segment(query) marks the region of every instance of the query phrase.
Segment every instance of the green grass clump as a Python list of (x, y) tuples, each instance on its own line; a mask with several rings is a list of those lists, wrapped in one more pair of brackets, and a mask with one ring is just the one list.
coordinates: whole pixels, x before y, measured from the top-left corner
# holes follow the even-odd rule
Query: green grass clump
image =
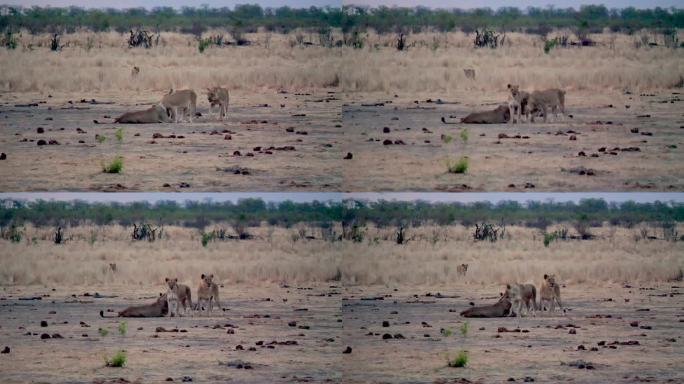
[(444, 143), (449, 144), (453, 139), (454, 138), (450, 135), (442, 135), (441, 138)]
[(448, 337), (452, 335), (453, 333), (451, 329), (449, 328), (443, 328), (445, 329), (441, 329), (441, 333), (444, 337)]
[(213, 231), (209, 232), (203, 232), (202, 235), (201, 242), (203, 247), (207, 247), (207, 246), (209, 242), (214, 240), (215, 238), (215, 232)]
[(99, 328), (98, 330), (99, 334), (103, 337), (107, 336), (109, 333), (109, 331), (108, 330), (103, 328)]
[(549, 233), (544, 233), (544, 237), (543, 242), (545, 247), (548, 247), (550, 243), (558, 238), (558, 235), (556, 231)]
[(209, 38), (204, 39), (200, 38), (198, 41), (198, 48), (200, 53), (203, 53), (205, 49), (209, 47), (212, 43), (211, 39)]
[(461, 351), (452, 359), (448, 357), (448, 366), (451, 367), (456, 367), (460, 368), (466, 366), (468, 362), (468, 355), (466, 351)]
[(467, 142), (469, 138), (469, 134), (467, 128), (465, 128), (460, 131), (460, 136), (463, 142), (465, 143)]
[(125, 351), (119, 351), (110, 359), (105, 358), (105, 362), (107, 367), (122, 367), (126, 364), (127, 360), (127, 357)]
[(467, 336), (469, 329), (469, 324), (470, 323), (466, 322), (462, 324), (460, 328), (460, 331), (463, 337)]
[(97, 134), (96, 135), (96, 139), (98, 142), (99, 143), (104, 143), (106, 140), (106, 136), (101, 135)]
[(466, 173), (468, 169), (469, 164), (468, 162), (468, 158), (464, 156), (465, 157), (461, 157), (458, 161), (453, 162), (449, 159), (447, 159), (447, 168), (449, 173), (462, 174)]
[(558, 38), (553, 38), (555, 39), (547, 40), (545, 41), (544, 46), (544, 51), (547, 55), (550, 51), (550, 50), (557, 46), (561, 42), (559, 42)]
[(117, 141), (121, 143), (123, 140), (123, 128), (118, 128), (115, 133), (115, 138), (116, 136)]
[(121, 321), (118, 327), (119, 333), (123, 336), (126, 334), (127, 330), (127, 324), (125, 321)]
[(109, 165), (103, 164), (103, 172), (106, 173), (115, 173), (117, 174), (122, 172), (123, 166), (123, 157), (121, 156), (117, 156)]

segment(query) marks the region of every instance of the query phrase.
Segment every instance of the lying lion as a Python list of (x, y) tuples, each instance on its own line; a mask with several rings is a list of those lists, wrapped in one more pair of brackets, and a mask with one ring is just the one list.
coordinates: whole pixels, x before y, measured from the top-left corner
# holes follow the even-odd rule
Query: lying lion
[(132, 306), (118, 312), (118, 316), (105, 316), (104, 311), (100, 310), (100, 316), (104, 318), (107, 317), (164, 317), (168, 312), (168, 303), (166, 294), (161, 294), (154, 303), (144, 305)]
[[(495, 109), (490, 111), (474, 112), (461, 119), (460, 123), (481, 124), (497, 124), (506, 123), (510, 120), (511, 116), (509, 108), (507, 105), (500, 105)], [(443, 116), (440, 120), (445, 124), (459, 124), (456, 122), (447, 122)]]
[(484, 306), (475, 306), (463, 311), (459, 314), (463, 317), (474, 318), (485, 318), (504, 317), (508, 316), (511, 308), (511, 302), (503, 295), (496, 304)]

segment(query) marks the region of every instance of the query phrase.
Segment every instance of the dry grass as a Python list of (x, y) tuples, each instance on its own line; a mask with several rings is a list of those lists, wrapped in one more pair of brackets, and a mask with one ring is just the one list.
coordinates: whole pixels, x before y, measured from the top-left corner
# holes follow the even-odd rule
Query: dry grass
[[(343, 281), (358, 285), (379, 284), (399, 284), (413, 286), (451, 286), (456, 283), (479, 284), (483, 285), (502, 284), (514, 281), (539, 283), (544, 273), (555, 274), (565, 284), (600, 285), (613, 283), (665, 281), (677, 277), (684, 265), (684, 243), (659, 240), (634, 240), (640, 230), (613, 227), (593, 228), (592, 232), (598, 235), (597, 239), (589, 241), (570, 240), (553, 242), (548, 248), (543, 246), (543, 236), (539, 230), (519, 227), (507, 227), (505, 239), (492, 243), (488, 241), (476, 242), (472, 239), (473, 228), (467, 229), (461, 226), (444, 227), (423, 227), (406, 231), (409, 239), (408, 245), (397, 245), (392, 241), (395, 229), (369, 229), (367, 236), (369, 240), (361, 244), (347, 244), (341, 257)], [(462, 263), (470, 264), (466, 277), (457, 276), (456, 266)]]
[[(0, 76), (0, 92), (54, 92), (165, 91), (172, 87), (176, 89), (187, 88), (202, 89), (220, 84), (232, 90), (239, 89), (255, 90), (278, 89), (298, 90), (333, 87), (337, 85), (341, 61), (341, 51), (316, 47), (290, 47), (294, 35), (272, 35), (266, 45), (267, 33), (246, 35), (255, 45), (246, 47), (210, 47), (202, 55), (199, 51), (194, 36), (163, 32), (160, 45), (148, 50), (142, 48), (132, 49), (127, 48), (127, 36), (113, 32), (105, 33), (91, 33), (83, 32), (62, 36), (61, 43), (68, 45), (59, 52), (52, 52), (45, 48), (49, 35), (32, 36), (24, 32), (20, 41), (23, 48), (12, 51), (0, 49), (0, 67), (4, 68)], [(131, 72), (134, 66), (141, 68), (138, 76), (132, 76)], [(88, 49), (87, 42), (90, 38), (93, 47)], [(37, 48), (28, 50), (30, 44)]]
[[(361, 50), (346, 50), (344, 60), (344, 70), (340, 79), (341, 88), (348, 91), (397, 93), (408, 92), (429, 92), (441, 94), (464, 91), (505, 93), (507, 83), (519, 84), (525, 89), (536, 89), (559, 87), (572, 91), (598, 91), (630, 89), (634, 92), (673, 88), (684, 74), (684, 50), (658, 47), (636, 49), (635, 44), (637, 36), (607, 33), (589, 36), (599, 44), (590, 48), (556, 48), (546, 55), (543, 50), (544, 43), (539, 36), (516, 33), (507, 34), (505, 47), (497, 49), (474, 49), (472, 45), (474, 35), (468, 36), (461, 32), (444, 34), (432, 33), (413, 34), (408, 37), (408, 44), (416, 44), (404, 53), (392, 48), (396, 36), (369, 33), (366, 38), (366, 47)], [(476, 70), (475, 80), (467, 79), (463, 71), (467, 67)], [(550, 34), (549, 38), (566, 33), (562, 31)]]
[[(27, 228), (23, 241), (17, 245), (0, 239), (0, 285), (115, 286), (153, 286), (162, 284), (166, 276), (177, 276), (179, 280), (194, 287), (202, 273), (214, 273), (221, 283), (239, 284), (250, 283), (255, 284), (313, 282), (331, 281), (337, 276), (339, 261), (335, 246), (323, 241), (291, 241), (292, 231), (273, 227), (249, 228), (249, 232), (257, 236), (256, 240), (210, 242), (206, 248), (202, 247), (200, 231), (178, 227), (165, 227), (163, 239), (153, 242), (142, 241), (136, 242), (130, 239), (131, 228), (118, 226), (82, 226), (65, 229), (65, 235), (68, 239), (65, 245), (56, 245), (51, 241), (52, 229)], [(109, 267), (109, 263), (116, 263), (118, 269), (114, 273)]]

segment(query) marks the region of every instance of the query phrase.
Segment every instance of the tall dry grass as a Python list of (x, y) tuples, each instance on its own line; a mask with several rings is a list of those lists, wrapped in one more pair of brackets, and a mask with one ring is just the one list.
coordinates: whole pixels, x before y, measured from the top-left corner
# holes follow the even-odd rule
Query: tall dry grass
[[(253, 228), (247, 229), (257, 238), (243, 241), (230, 240), (209, 242), (206, 247), (202, 247), (200, 231), (178, 227), (165, 227), (163, 239), (152, 242), (131, 240), (131, 229), (118, 226), (95, 226), (90, 225), (65, 229), (66, 244), (57, 245), (52, 242), (52, 229), (26, 228), (24, 238), (19, 244), (0, 239), (0, 285), (94, 286), (105, 285), (129, 285), (143, 287), (163, 283), (165, 277), (177, 276), (180, 281), (195, 284), (202, 273), (213, 273), (219, 282), (229, 284), (273, 284), (332, 281), (338, 276), (339, 255), (333, 244), (321, 241), (292, 241), (292, 230), (271, 227)], [(116, 271), (111, 270), (109, 263), (116, 263)]]
[[(344, 60), (344, 70), (340, 79), (342, 89), (350, 91), (400, 93), (407, 92), (431, 92), (441, 94), (466, 91), (507, 93), (507, 83), (520, 84), (525, 90), (559, 87), (573, 91), (617, 91), (630, 90), (634, 92), (672, 88), (679, 83), (684, 75), (684, 50), (659, 47), (648, 47), (636, 48), (637, 36), (608, 33), (589, 36), (598, 43), (595, 47), (573, 47), (552, 49), (549, 54), (544, 53), (541, 36), (517, 33), (507, 33), (505, 46), (497, 49), (473, 49), (474, 35), (456, 32), (443, 34), (437, 33), (422, 33), (409, 35), (408, 44), (412, 46), (406, 51), (400, 52), (394, 47), (396, 36), (369, 33), (365, 36), (366, 46), (361, 50), (346, 49)], [(476, 70), (475, 80), (466, 78), (464, 71), (467, 67)], [(559, 31), (551, 34), (549, 38), (570, 32)]]
[[(613, 227), (591, 228), (597, 239), (588, 241), (574, 240), (552, 242), (547, 248), (543, 244), (543, 235), (539, 230), (519, 227), (507, 227), (504, 239), (494, 242), (472, 240), (473, 229), (460, 226), (443, 227), (422, 227), (407, 230), (407, 235), (410, 239), (406, 245), (398, 245), (392, 241), (395, 229), (369, 229), (365, 243), (346, 243), (341, 258), (342, 279), (349, 284), (370, 284), (444, 286), (462, 283), (487, 285), (495, 283), (502, 284), (513, 282), (539, 282), (544, 274), (556, 274), (562, 283), (600, 285), (608, 283), (665, 281), (679, 277), (684, 266), (684, 243), (659, 240), (637, 240), (641, 230)], [(470, 264), (465, 277), (457, 275), (456, 267), (462, 263)], [(657, 230), (650, 228), (650, 234)]]
[[(555, 241), (545, 248), (540, 230), (520, 227), (508, 227), (504, 238), (496, 242), (475, 242), (472, 237), (473, 229), (460, 226), (427, 226), (407, 229), (408, 244), (395, 244), (396, 228), (367, 228), (362, 242), (340, 241), (324, 241), (314, 228), (298, 227), (288, 229), (266, 226), (247, 229), (257, 237), (253, 240), (209, 242), (207, 247), (201, 246), (201, 232), (190, 228), (166, 227), (163, 238), (154, 242), (131, 241), (131, 227), (87, 225), (65, 229), (66, 244), (56, 245), (51, 241), (54, 230), (28, 227), (21, 243), (16, 244), (0, 239), (0, 285), (90, 286), (127, 285), (145, 287), (162, 283), (165, 277), (176, 276), (182, 281), (194, 284), (201, 273), (214, 273), (220, 282), (228, 284), (288, 284), (336, 281), (351, 285), (400, 285), (449, 286), (455, 284), (502, 284), (510, 282), (537, 282), (546, 273), (555, 273), (563, 283), (595, 285), (629, 282), (660, 282), (680, 278), (684, 265), (684, 242), (643, 239), (642, 227), (630, 229), (608, 226), (590, 229), (597, 239), (586, 241), (575, 240)], [(469, 264), (467, 276), (459, 276), (455, 267), (463, 262)], [(302, 239), (300, 229), (314, 235), (316, 240)], [(646, 228), (648, 233), (662, 238), (657, 228)], [(110, 270), (109, 263), (116, 263), (117, 271)]]
[[(251, 34), (246, 37), (255, 43), (251, 46), (208, 47), (203, 53), (199, 53), (197, 40), (193, 36), (174, 33), (162, 33), (159, 46), (148, 49), (127, 47), (127, 36), (115, 32), (99, 33), (81, 32), (63, 36), (60, 42), (66, 46), (60, 52), (51, 52), (47, 47), (48, 35), (33, 36), (24, 32), (20, 40), (21, 48), (14, 50), (0, 49), (0, 92), (59, 92), (166, 91), (170, 88), (187, 88), (202, 89), (220, 84), (232, 90), (239, 89), (256, 91), (264, 89), (276, 89), (299, 90), (337, 87), (342, 51), (313, 46), (292, 46), (293, 36), (287, 35)], [(134, 66), (141, 68), (138, 76), (132, 76), (131, 72)]]

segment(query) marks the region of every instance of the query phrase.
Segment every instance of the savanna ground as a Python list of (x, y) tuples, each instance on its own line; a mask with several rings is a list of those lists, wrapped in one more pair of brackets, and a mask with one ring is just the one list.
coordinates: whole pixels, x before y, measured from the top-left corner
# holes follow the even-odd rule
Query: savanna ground
[[(151, 242), (130, 240), (130, 227), (85, 225), (65, 229), (66, 244), (57, 245), (52, 242), (53, 229), (26, 227), (18, 244), (3, 240), (0, 249), (0, 281), (3, 286), (0, 337), (0, 347), (11, 347), (0, 370), (5, 381), (98, 382), (120, 378), (143, 382), (192, 377), (194, 381), (277, 382), (494, 382), (531, 377), (537, 382), (599, 382), (682, 381), (679, 364), (684, 354), (679, 323), (684, 320), (681, 279), (684, 263), (682, 242), (664, 240), (662, 229), (653, 226), (589, 228), (594, 240), (555, 240), (545, 248), (540, 230), (513, 226), (496, 242), (472, 240), (473, 227), (453, 226), (410, 227), (405, 231), (406, 244), (396, 244), (396, 228), (364, 227), (361, 241), (326, 241), (319, 230), (302, 225), (287, 229), (267, 226), (247, 228), (253, 240), (210, 241), (203, 247), (199, 230), (167, 226), (161, 239)], [(221, 302), (226, 310), (209, 316), (155, 319), (100, 319), (98, 313), (102, 309), (119, 310), (128, 305), (150, 302), (163, 289), (163, 277), (176, 276), (196, 293), (200, 273), (214, 273), (221, 286)], [(535, 317), (467, 320), (467, 331), (461, 333), (466, 321), (457, 314), (473, 304), (493, 303), (508, 281), (539, 283), (543, 273), (555, 273), (561, 284), (566, 314), (542, 314)], [(103, 357), (124, 349), (128, 359), (125, 369), (105, 367)], [(446, 356), (464, 350), (469, 354), (466, 368), (448, 368)], [(253, 369), (238, 369), (220, 364), (239, 360), (249, 363)], [(560, 364), (578, 360), (588, 362), (593, 371)], [(468, 274), (459, 277), (455, 265), (469, 263)], [(127, 334), (119, 334), (119, 320), (126, 320)], [(268, 344), (272, 342), (296, 341), (297, 345)], [(64, 337), (41, 340), (42, 333)], [(567, 225), (570, 237), (577, 234), (571, 223)], [(156, 332), (157, 326), (180, 332)], [(497, 332), (500, 327), (521, 332)], [(42, 300), (19, 300), (39, 295)], [(108, 329), (107, 336), (100, 335), (99, 328)]]
[[(61, 52), (49, 52), (47, 35), (22, 35), (20, 47), (13, 51), (0, 50), (0, 113), (4, 128), (0, 134), (0, 151), (7, 155), (0, 169), (2, 191), (63, 190), (230, 191), (263, 190), (370, 191), (516, 191), (533, 189), (543, 191), (675, 191), (683, 189), (681, 88), (684, 74), (684, 50), (640, 45), (639, 35), (608, 33), (590, 35), (596, 47), (555, 47), (546, 55), (540, 36), (509, 32), (504, 45), (496, 49), (473, 49), (473, 36), (461, 32), (409, 34), (407, 52), (396, 51), (394, 35), (362, 34), (363, 48), (307, 46), (296, 43), (296, 35), (260, 33), (246, 35), (253, 46), (210, 47), (200, 54), (194, 36), (163, 32), (160, 45), (147, 50), (126, 48), (126, 34), (82, 32), (63, 36)], [(507, 83), (519, 84), (526, 91), (556, 87), (566, 89), (566, 120), (508, 125), (443, 125), (439, 118), (453, 116), (456, 120), (475, 110), (491, 109), (508, 99)], [(136, 126), (92, 123), (155, 103), (171, 88), (195, 88), (202, 117), (193, 123)], [(232, 91), (227, 121), (219, 122), (209, 114), (204, 88), (221, 84)], [(122, 174), (104, 174), (101, 166), (119, 155), (124, 158)], [(468, 157), (466, 173), (448, 173), (446, 164)], [(40, 140), (56, 140), (60, 145), (37, 146)], [(122, 143), (115, 138), (117, 128), (125, 127)], [(467, 78), (463, 69), (475, 69), (475, 79)], [(140, 66), (140, 75), (131, 75), (132, 66)], [(177, 138), (151, 139), (154, 133)], [(114, 104), (79, 103), (83, 99)], [(292, 151), (269, 148), (295, 147)], [(101, 144), (95, 136), (107, 137)], [(548, 37), (566, 33), (558, 30)], [(315, 35), (303, 39), (315, 42)]]
[[(341, 189), (341, 106), (337, 76), (340, 52), (318, 47), (290, 47), (284, 36), (251, 35), (254, 46), (242, 47), (209, 48), (201, 55), (192, 35), (165, 34), (159, 45), (148, 50), (126, 48), (126, 35), (114, 33), (78, 33), (63, 37), (62, 43), (66, 45), (60, 52), (51, 52), (46, 47), (0, 52), (3, 73), (1, 81), (0, 111), (3, 127), (0, 139), (1, 152), (7, 154), (0, 171), (0, 189), (5, 191), (68, 190), (91, 191), (262, 191), (297, 190), (336, 191)], [(192, 123), (131, 125), (111, 124), (114, 118), (127, 111), (144, 109), (158, 102), (170, 88), (179, 89), (192, 88), (198, 93), (198, 110), (202, 115)], [(228, 118), (223, 122), (210, 112), (205, 88), (222, 85), (231, 91)], [(111, 163), (118, 156), (123, 157), (123, 171), (117, 174), (102, 173), (103, 166)], [(46, 44), (47, 36), (24, 36), (25, 44)], [(38, 140), (56, 141), (59, 145), (38, 146)], [(119, 141), (116, 132), (123, 127), (123, 138)], [(140, 68), (139, 74), (132, 75), (133, 66)], [(93, 120), (109, 123), (98, 126)]]

